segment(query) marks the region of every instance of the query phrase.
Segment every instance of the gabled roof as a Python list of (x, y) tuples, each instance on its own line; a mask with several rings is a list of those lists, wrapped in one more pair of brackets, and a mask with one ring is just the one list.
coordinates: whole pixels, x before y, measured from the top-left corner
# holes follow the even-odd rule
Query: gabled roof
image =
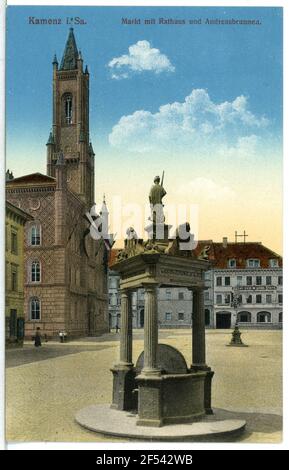
[(73, 30), (71, 27), (69, 33), (64, 52), (60, 66), (60, 70), (72, 70), (77, 69), (77, 66), (78, 52), (74, 35)]
[(55, 178), (39, 173), (35, 173), (27, 175), (26, 175), (16, 178), (9, 180), (6, 182), (6, 186), (27, 185), (31, 184), (35, 185), (44, 184), (56, 184), (56, 182)]
[[(247, 259), (260, 259), (260, 268), (269, 268), (269, 260), (273, 259), (277, 259), (279, 263), (279, 267), (282, 267), (282, 257), (273, 251), (266, 247), (260, 242), (232, 243), (228, 242), (226, 246), (222, 243), (214, 242), (211, 240), (199, 240), (197, 246), (194, 251), (195, 256), (198, 257), (204, 249), (205, 247), (209, 247), (208, 251), (206, 250), (208, 256), (208, 260), (212, 262), (212, 267), (215, 269), (227, 269), (229, 259), (236, 259), (236, 269), (247, 269)], [(116, 261), (119, 249), (112, 249), (110, 252), (109, 266), (112, 266)]]

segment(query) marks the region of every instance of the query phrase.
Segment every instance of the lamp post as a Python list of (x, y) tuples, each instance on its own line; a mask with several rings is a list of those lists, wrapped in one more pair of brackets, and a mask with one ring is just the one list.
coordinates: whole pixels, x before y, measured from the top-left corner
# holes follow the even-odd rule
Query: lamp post
[(230, 346), (245, 347), (248, 345), (245, 345), (242, 341), (241, 337), (241, 333), (238, 326), (238, 308), (242, 303), (242, 298), (240, 294), (239, 296), (238, 290), (234, 291), (232, 288), (231, 297), (231, 307), (235, 308), (236, 316), (236, 320), (234, 329), (232, 333), (231, 343), (226, 346)]

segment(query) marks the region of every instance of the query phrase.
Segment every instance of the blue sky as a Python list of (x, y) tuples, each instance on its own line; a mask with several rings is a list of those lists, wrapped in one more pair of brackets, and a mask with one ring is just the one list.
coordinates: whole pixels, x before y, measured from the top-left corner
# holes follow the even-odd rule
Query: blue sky
[[(168, 8), (134, 7), (8, 7), (7, 22), (6, 96), (7, 116), (7, 165), (18, 175), (34, 171), (45, 171), (46, 142), (51, 128), (52, 102), (52, 59), (55, 52), (60, 63), (69, 29), (68, 25), (31, 25), (28, 21), (29, 16), (59, 18), (78, 16), (86, 21), (87, 25), (73, 25), (76, 41), (90, 72), (90, 120), (91, 138), (96, 154), (96, 188), (101, 192), (113, 188), (121, 193), (121, 187), (114, 186), (113, 168), (121, 165), (120, 173), (137, 179), (135, 169), (148, 178), (160, 167), (165, 166), (168, 171), (167, 183), (176, 186), (183, 178), (190, 186), (195, 177), (210, 178), (206, 188), (238, 186), (237, 193), (250, 186), (250, 201), (259, 197), (262, 184), (272, 190), (275, 207), (280, 196), (281, 177), (282, 115), (282, 8), (236, 8), (174, 7)], [(140, 41), (146, 41), (151, 49), (158, 49), (157, 57), (166, 58), (171, 66), (160, 70), (127, 70), (126, 78), (112, 79), (112, 69), (108, 65), (111, 61), (128, 55), (129, 48)], [(260, 19), (261, 26), (204, 25), (121, 25), (121, 17), (140, 18), (210, 19), (217, 18)], [(260, 181), (253, 182), (249, 178), (256, 168), (260, 169)], [(226, 107), (226, 125), (223, 126), (223, 107)], [(159, 107), (168, 105), (168, 110), (160, 114)], [(177, 115), (171, 105), (176, 102), (178, 106)], [(163, 126), (169, 120), (175, 127)], [(184, 164), (180, 169), (180, 153)], [(140, 191), (145, 190), (140, 180)], [(181, 135), (188, 123), (189, 129)], [(239, 175), (236, 182), (236, 170)]]

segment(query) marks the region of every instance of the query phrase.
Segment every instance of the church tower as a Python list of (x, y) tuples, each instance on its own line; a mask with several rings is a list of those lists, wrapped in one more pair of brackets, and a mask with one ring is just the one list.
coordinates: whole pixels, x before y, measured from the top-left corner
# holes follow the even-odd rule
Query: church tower
[(47, 144), (47, 176), (56, 177), (56, 167), (59, 155), (63, 154), (66, 167), (68, 189), (80, 197), (87, 207), (91, 207), (94, 202), (94, 153), (89, 136), (89, 75), (87, 66), (83, 72), (83, 62), (81, 53), (77, 47), (72, 27), (70, 29), (68, 37), (60, 66), (55, 55), (53, 62), (53, 120), (52, 129)]

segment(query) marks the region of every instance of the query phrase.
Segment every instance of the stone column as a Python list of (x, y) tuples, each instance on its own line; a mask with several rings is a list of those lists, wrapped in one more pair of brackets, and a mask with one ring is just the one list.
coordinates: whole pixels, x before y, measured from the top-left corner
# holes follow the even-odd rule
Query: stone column
[(127, 289), (121, 289), (121, 315), (120, 338), (120, 351), (119, 362), (111, 370), (113, 374), (113, 387), (112, 408), (120, 410), (135, 410), (137, 406), (137, 397), (134, 391), (136, 389), (135, 376), (132, 360), (132, 319), (131, 292)]
[(160, 375), (160, 371), (157, 367), (157, 357), (158, 335), (158, 322), (157, 299), (157, 285), (149, 285), (145, 287), (145, 291), (144, 334), (144, 366), (142, 370), (142, 374), (147, 375)]
[(121, 291), (121, 316), (120, 339), (120, 360), (119, 364), (123, 366), (132, 366), (132, 307), (131, 303), (132, 299), (132, 293), (127, 289)]
[(192, 367), (196, 369), (197, 368), (201, 370), (206, 367), (206, 356), (205, 333), (205, 326), (204, 303), (204, 294), (202, 289), (193, 289), (193, 307), (192, 338)]
[(211, 385), (214, 372), (206, 364), (206, 355), (205, 332), (205, 324), (204, 301), (204, 290), (200, 288), (198, 289), (193, 289), (193, 311), (192, 334), (192, 362), (191, 369), (193, 372), (204, 371), (206, 372), (206, 376), (204, 384), (204, 406), (206, 414), (214, 414), (211, 405)]

